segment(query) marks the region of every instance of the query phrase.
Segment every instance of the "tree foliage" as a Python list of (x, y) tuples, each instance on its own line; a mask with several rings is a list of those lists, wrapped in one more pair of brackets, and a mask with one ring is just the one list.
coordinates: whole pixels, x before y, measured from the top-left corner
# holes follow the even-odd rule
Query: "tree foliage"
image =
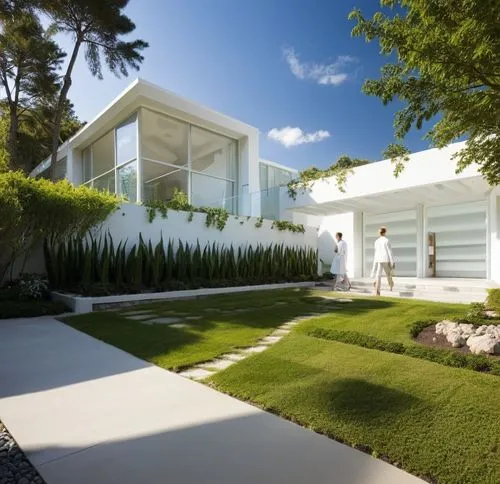
[(40, 10), (50, 17), (53, 22), (52, 28), (56, 31), (69, 34), (73, 40), (73, 47), (62, 82), (54, 115), (52, 147), (52, 170), (54, 170), (59, 143), (60, 129), (64, 109), (72, 82), (73, 69), (81, 49), (84, 48), (84, 54), (91, 73), (101, 79), (102, 75), (102, 57), (112, 74), (127, 76), (129, 69), (138, 70), (143, 60), (141, 51), (149, 46), (144, 40), (123, 40), (124, 36), (131, 34), (135, 29), (135, 24), (123, 12), (130, 0), (38, 0)]
[[(362, 88), (365, 93), (379, 97), (385, 105), (398, 98), (405, 106), (396, 113), (394, 125), (396, 138), (401, 142), (413, 127), (421, 129), (427, 121), (435, 121), (426, 135), (433, 145), (440, 148), (463, 137), (469, 138), (466, 147), (456, 154), (458, 172), (476, 162), (480, 172), (491, 185), (500, 183), (500, 2), (496, 0), (381, 0), (382, 11), (376, 12), (372, 18), (365, 18), (360, 10), (354, 9), (348, 17), (356, 22), (353, 32), (353, 36), (364, 36), (368, 42), (378, 39), (382, 54), (390, 56), (396, 60), (383, 66), (380, 78), (367, 80)], [(393, 145), (388, 152), (401, 155), (404, 150)]]
[(62, 63), (64, 54), (48, 33), (43, 28), (37, 16), (31, 11), (27, 9), (18, 9), (7, 15), (4, 11), (0, 16), (0, 85), (5, 95), (1, 100), (3, 107), (9, 118), (9, 129), (6, 146), (9, 156), (9, 164), (11, 169), (19, 168), (28, 169), (24, 164), (25, 160), (19, 156), (19, 150), (24, 144), (20, 142), (19, 135), (20, 125), (26, 117), (33, 117), (33, 110), (39, 110), (46, 106), (50, 106), (59, 88), (57, 71)]

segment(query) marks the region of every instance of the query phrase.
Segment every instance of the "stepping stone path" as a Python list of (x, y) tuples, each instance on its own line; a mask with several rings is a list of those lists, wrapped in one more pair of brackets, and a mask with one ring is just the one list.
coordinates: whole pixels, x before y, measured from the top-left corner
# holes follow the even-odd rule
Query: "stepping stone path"
[(242, 360), (250, 356), (264, 351), (290, 333), (291, 329), (301, 321), (309, 319), (317, 314), (315, 314), (297, 318), (283, 324), (272, 333), (258, 341), (256, 345), (243, 349), (239, 352), (224, 354), (216, 359), (208, 362), (202, 363), (180, 372), (181, 376), (198, 381), (203, 380), (213, 375), (217, 372), (225, 369), (237, 362)]
[(147, 314), (143, 314), (137, 315), (127, 316), (127, 319), (134, 320), (142, 322), (145, 320), (153, 318), (155, 315), (151, 313)]
[(159, 318), (149, 319), (144, 321), (140, 321), (141, 323), (150, 325), (155, 324), (161, 324), (172, 325), (175, 323), (179, 323), (183, 319), (179, 317), (162, 317), (164, 318)]

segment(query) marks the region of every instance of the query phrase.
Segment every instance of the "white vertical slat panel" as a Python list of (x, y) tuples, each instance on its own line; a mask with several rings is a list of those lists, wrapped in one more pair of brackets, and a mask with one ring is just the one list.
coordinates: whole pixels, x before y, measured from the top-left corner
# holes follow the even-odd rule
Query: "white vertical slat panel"
[(427, 208), (427, 231), (436, 233), (436, 273), (438, 277), (486, 278), (487, 272), (486, 258), (487, 246), (487, 240), (486, 201), (481, 201), (433, 207)]

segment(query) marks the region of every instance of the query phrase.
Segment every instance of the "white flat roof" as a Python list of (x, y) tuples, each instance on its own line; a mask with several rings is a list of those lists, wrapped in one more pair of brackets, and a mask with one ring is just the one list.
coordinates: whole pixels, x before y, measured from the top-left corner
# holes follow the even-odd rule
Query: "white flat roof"
[(288, 210), (315, 215), (324, 215), (357, 211), (377, 212), (405, 210), (414, 207), (419, 203), (430, 204), (443, 204), (482, 199), (486, 196), (490, 188), (475, 166), (469, 166), (462, 173), (456, 174), (456, 161), (452, 156), (465, 146), (465, 142), (458, 142), (441, 149), (431, 149), (411, 154), (403, 172), (396, 178), (391, 160), (384, 160), (355, 168), (352, 174), (348, 176), (344, 192), (338, 189), (335, 177), (330, 178), (313, 183), (310, 190), (299, 191), (295, 201), (291, 199), (284, 201)]

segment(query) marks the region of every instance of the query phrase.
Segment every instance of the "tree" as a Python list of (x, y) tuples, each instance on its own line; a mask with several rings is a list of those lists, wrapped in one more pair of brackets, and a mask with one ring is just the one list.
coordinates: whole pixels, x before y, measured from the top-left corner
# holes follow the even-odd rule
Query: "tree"
[[(433, 121), (433, 126), (425, 135), (433, 145), (440, 148), (462, 137), (468, 137), (467, 146), (454, 156), (457, 161), (457, 173), (475, 162), (480, 172), (491, 185), (497, 185), (500, 181), (500, 2), (496, 0), (382, 0), (381, 4), (386, 13), (378, 12), (370, 19), (366, 19), (358, 8), (352, 11), (348, 17), (357, 22), (352, 32), (354, 36), (364, 36), (368, 42), (378, 38), (382, 54), (395, 57), (395, 61), (382, 66), (381, 78), (366, 80), (362, 89), (366, 94), (378, 96), (385, 105), (397, 98), (406, 105), (396, 113), (394, 125), (396, 138), (400, 143), (412, 128), (422, 129), (424, 122)], [(394, 160), (405, 158), (407, 151), (401, 144), (392, 144), (387, 151)]]
[(0, 83), (6, 96), (1, 101), (9, 115), (9, 131), (7, 143), (7, 150), (9, 157), (9, 165), (11, 169), (25, 168), (24, 163), (18, 156), (18, 136), (19, 126), (23, 116), (37, 105), (45, 103), (50, 103), (58, 89), (58, 77), (57, 70), (62, 62), (64, 54), (43, 28), (35, 14), (29, 10), (20, 9), (7, 12), (3, 10), (0, 19)]
[(113, 74), (127, 76), (129, 68), (138, 70), (143, 60), (141, 51), (149, 45), (142, 40), (124, 41), (122, 37), (133, 32), (136, 26), (123, 12), (129, 0), (40, 0), (40, 9), (51, 18), (57, 31), (66, 33), (71, 35), (74, 41), (73, 47), (63, 79), (54, 114), (52, 145), (51, 166), (52, 174), (55, 167), (59, 142), (62, 116), (72, 82), (72, 73), (81, 48), (85, 47), (85, 58), (92, 74), (102, 80), (102, 70), (101, 57), (104, 56), (105, 63)]

